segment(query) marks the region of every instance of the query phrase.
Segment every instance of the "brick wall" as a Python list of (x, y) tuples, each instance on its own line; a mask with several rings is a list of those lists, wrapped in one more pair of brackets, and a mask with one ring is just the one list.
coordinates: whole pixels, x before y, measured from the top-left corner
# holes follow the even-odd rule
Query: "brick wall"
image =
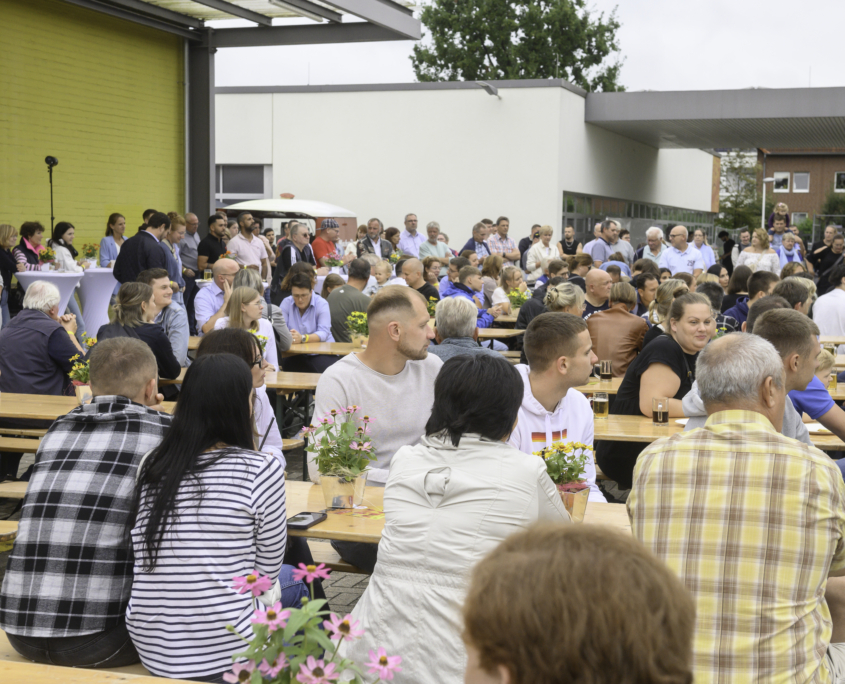
[[(791, 212), (805, 212), (811, 218), (820, 211), (827, 194), (832, 189), (835, 172), (845, 172), (845, 150), (819, 151), (804, 151), (787, 152), (770, 150), (766, 156), (765, 177), (773, 177), (776, 172), (790, 172), (790, 192), (772, 192), (774, 183), (769, 183), (766, 188), (767, 200), (772, 197), (775, 202), (785, 202)], [(795, 192), (794, 172), (810, 173), (809, 192)], [(763, 154), (758, 150), (758, 159), (762, 173)], [(757, 176), (759, 181), (763, 176)]]
[(184, 211), (184, 130), (183, 47), (181, 38), (55, 0), (2, 0), (0, 31), (0, 222), (19, 226), (24, 220), (40, 220), (49, 230), (50, 216), (48, 175), (43, 159), (50, 154), (60, 161), (54, 172), (55, 221), (68, 220), (76, 226), (75, 245), (99, 240), (104, 234), (107, 216), (116, 210), (127, 217), (127, 234), (134, 234), (144, 208)]

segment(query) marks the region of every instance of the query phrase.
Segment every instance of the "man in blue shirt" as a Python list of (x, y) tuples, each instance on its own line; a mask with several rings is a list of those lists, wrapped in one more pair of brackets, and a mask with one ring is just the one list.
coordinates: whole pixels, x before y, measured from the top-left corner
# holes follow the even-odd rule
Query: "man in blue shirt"
[(232, 289), (234, 278), (240, 269), (240, 265), (232, 259), (224, 258), (218, 260), (212, 267), (213, 280), (211, 285), (204, 286), (197, 295), (194, 304), (198, 334), (201, 336), (213, 330), (216, 322), (219, 318), (226, 316), (226, 308)]
[(659, 258), (659, 268), (668, 268), (674, 276), (677, 272), (684, 272), (696, 277), (704, 270), (704, 262), (701, 253), (691, 244), (687, 243), (688, 229), (680, 224), (670, 229), (669, 238), (671, 246)]
[[(461, 268), (459, 272), (459, 282), (455, 283), (449, 296), (466, 298), (473, 302), (478, 308), (480, 304), (479, 294), (483, 286), (480, 270), (472, 266), (468, 265)], [(486, 310), (479, 307), (477, 317), (477, 328), (487, 328), (491, 327), (494, 319), (503, 313), (498, 305)]]
[(419, 258), (419, 249), (422, 244), (427, 239), (417, 232), (418, 220), (415, 214), (411, 213), (406, 215), (404, 223), (406, 229), (401, 233), (398, 247), (400, 252)]
[(482, 223), (476, 223), (473, 227), (472, 232), (472, 236), (459, 252), (462, 253), (465, 251), (474, 251), (478, 257), (479, 264), (484, 261), (482, 260), (493, 253), (486, 241), (487, 233), (487, 227)]

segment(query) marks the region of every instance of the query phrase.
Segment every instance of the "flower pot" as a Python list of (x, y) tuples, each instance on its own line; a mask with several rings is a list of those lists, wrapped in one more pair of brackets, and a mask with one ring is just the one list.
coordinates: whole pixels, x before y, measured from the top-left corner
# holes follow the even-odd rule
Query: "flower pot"
[(367, 475), (365, 471), (357, 477), (351, 478), (321, 474), (321, 484), (327, 508), (342, 509), (348, 509), (354, 506), (360, 506), (363, 499)]
[(361, 335), (356, 335), (351, 335), (351, 340), (353, 348), (358, 349), (366, 348), (368, 337)]
[(79, 405), (82, 405), (91, 401), (92, 395), (90, 384), (85, 384), (75, 380), (72, 381), (75, 390), (75, 394)]
[(577, 482), (557, 486), (561, 499), (573, 522), (579, 523), (583, 522), (585, 515), (590, 490), (588, 484), (581, 482)]
[(332, 266), (334, 267), (330, 267), (330, 273), (340, 275), (342, 270), (342, 267)]

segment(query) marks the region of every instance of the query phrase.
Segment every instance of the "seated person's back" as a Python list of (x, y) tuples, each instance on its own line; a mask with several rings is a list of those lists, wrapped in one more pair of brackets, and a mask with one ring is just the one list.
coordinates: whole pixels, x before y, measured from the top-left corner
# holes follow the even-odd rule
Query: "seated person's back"
[[(377, 645), (403, 655), (402, 682), (428, 681), (449, 684), (461, 683), (465, 654), (460, 638), (460, 610), (465, 593), (468, 571), (503, 538), (539, 520), (569, 522), (569, 517), (541, 459), (523, 454), (507, 443), (519, 410), (523, 388), (519, 374), (505, 359), (485, 356), (459, 357), (445, 362), (434, 387), (434, 407), (420, 444), (403, 447), (394, 455), (384, 496), (385, 524), (375, 571), (364, 595), (353, 612), (365, 631), (364, 638), (350, 646), (347, 654), (357, 660)], [(500, 389), (502, 399), (492, 407), (483, 394), (492, 385)]]
[(611, 360), (613, 377), (623, 377), (628, 367), (641, 351), (645, 335), (648, 330), (648, 324), (641, 318), (631, 313), (631, 309), (636, 308), (636, 290), (629, 283), (616, 283), (611, 287), (610, 308), (596, 313), (589, 317), (587, 324), (593, 344), (593, 350), (600, 360)]
[(157, 371), (152, 351), (138, 339), (122, 338), (99, 342), (90, 354), (90, 376), (93, 401), (57, 419), (42, 441), (23, 505), (17, 539), (9, 560), (0, 597), (0, 627), (7, 632), (12, 646), (26, 657), (43, 663), (83, 667), (120, 666), (138, 662), (138, 657), (128, 638), (124, 618), (133, 580), (132, 551), (125, 533), (135, 505), (135, 476), (142, 456), (159, 444), (171, 423), (171, 416), (148, 407), (156, 403)]

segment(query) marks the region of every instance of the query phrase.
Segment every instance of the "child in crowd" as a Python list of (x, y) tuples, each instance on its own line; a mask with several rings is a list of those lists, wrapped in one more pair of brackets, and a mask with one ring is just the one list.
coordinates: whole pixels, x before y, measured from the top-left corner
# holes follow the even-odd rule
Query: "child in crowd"
[(372, 267), (372, 275), (375, 277), (376, 283), (367, 286), (363, 291), (364, 295), (373, 296), (388, 283), (392, 270), (390, 264), (386, 261), (381, 261)]

